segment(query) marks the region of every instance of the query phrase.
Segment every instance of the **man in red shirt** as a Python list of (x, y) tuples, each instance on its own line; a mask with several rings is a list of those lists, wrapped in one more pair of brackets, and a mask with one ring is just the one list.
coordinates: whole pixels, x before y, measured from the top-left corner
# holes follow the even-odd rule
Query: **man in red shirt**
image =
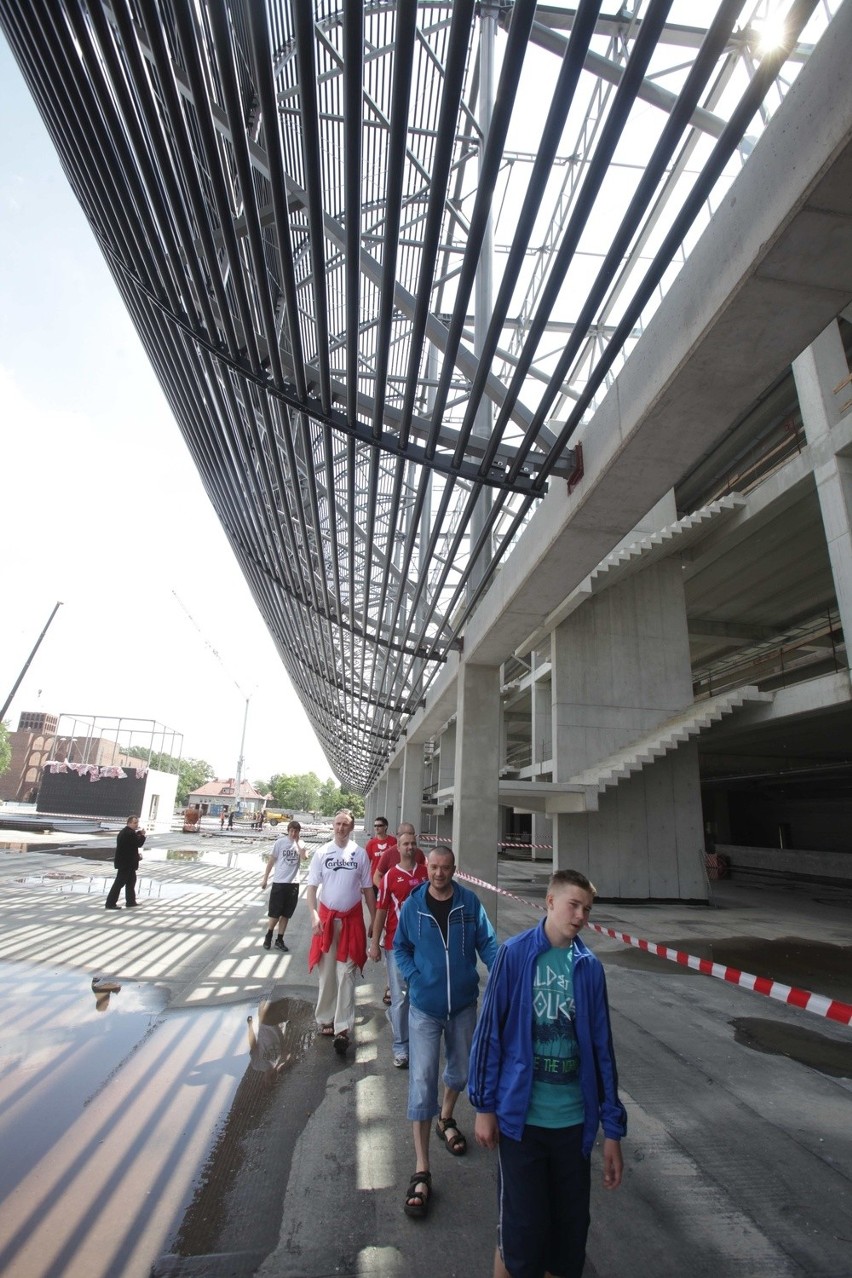
[[(404, 834), (414, 834), (416, 843), (416, 833), (414, 825), (409, 822), (401, 822), (397, 829), (397, 838), (389, 848), (383, 853), (378, 862), (374, 867), (373, 882), (378, 893), (382, 880), (389, 869), (399, 863), (399, 853), (398, 842)], [(415, 846), (415, 858), (417, 865), (425, 867), (426, 861), (423, 852), (419, 847)]]
[(408, 988), (397, 967), (393, 950), (393, 942), (397, 924), (399, 909), (413, 888), (427, 878), (425, 866), (415, 861), (416, 837), (413, 832), (400, 833), (398, 843), (398, 862), (387, 871), (381, 882), (369, 953), (371, 959), (379, 962), (382, 934), (384, 930), (384, 945), (388, 984), (391, 1000), (387, 1014), (393, 1035), (392, 1050), (394, 1067), (408, 1068)]
[(380, 816), (374, 820), (374, 836), (366, 842), (365, 848), (371, 864), (371, 870), (374, 876), (379, 861), (383, 854), (397, 845), (397, 837), (388, 833), (388, 822), (386, 817)]

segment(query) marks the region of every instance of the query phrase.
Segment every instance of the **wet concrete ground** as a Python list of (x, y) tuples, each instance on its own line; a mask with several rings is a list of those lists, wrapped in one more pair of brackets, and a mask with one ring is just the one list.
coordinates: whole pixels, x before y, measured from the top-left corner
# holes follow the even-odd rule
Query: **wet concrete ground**
[[(392, 1068), (381, 997), (383, 971), (369, 965), (358, 988), (358, 1034), (351, 1060), (342, 1061), (313, 1032), (314, 981), (306, 972), (307, 930), (303, 904), (288, 929), (289, 956), (261, 949), (265, 895), (258, 888), (268, 842), (203, 841), (201, 857), (181, 839), (147, 849), (143, 870), (152, 887), (139, 910), (108, 915), (102, 908), (107, 873), (95, 862), (43, 853), (0, 853), (0, 1136), (14, 1157), (0, 1173), (8, 1193), (0, 1211), (0, 1274), (23, 1278), (223, 1274), (308, 1278), (336, 1275), (430, 1278), (490, 1275), (495, 1219), (495, 1159), (474, 1146), (463, 1160), (433, 1149), (434, 1204), (427, 1222), (410, 1221), (401, 1211), (402, 1193), (413, 1165), (405, 1108), (406, 1075)], [(586, 1277), (847, 1278), (852, 1274), (852, 1083), (848, 1072), (852, 1031), (589, 933), (607, 969), (623, 1095), (630, 1116), (625, 1182), (618, 1194), (604, 1194), (593, 1163), (593, 1220)], [(852, 1001), (849, 891), (768, 890), (715, 884), (713, 908), (597, 905), (593, 916), (602, 924)], [(282, 1023), (282, 1069), (270, 1084), (251, 1067), (245, 1018), (271, 998)], [(534, 903), (544, 899), (545, 869), (512, 862), (501, 867), (501, 886)], [(533, 906), (492, 896), (498, 931), (506, 936), (537, 920)], [(90, 983), (100, 973), (123, 985), (100, 1013)], [(470, 1135), (474, 1115), (462, 1099), (458, 1121)]]

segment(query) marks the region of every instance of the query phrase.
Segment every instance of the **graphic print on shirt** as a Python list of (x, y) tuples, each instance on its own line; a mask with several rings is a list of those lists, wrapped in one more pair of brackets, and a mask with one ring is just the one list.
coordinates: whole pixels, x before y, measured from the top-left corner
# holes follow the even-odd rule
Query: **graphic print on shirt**
[(548, 955), (543, 955), (536, 967), (533, 988), (533, 1077), (535, 1083), (560, 1085), (577, 1080), (579, 1071), (579, 1051), (574, 1027), (575, 1007), (570, 964), (551, 962)]
[(358, 870), (360, 867), (353, 857), (345, 855), (336, 855), (332, 854), (325, 857), (323, 861), (323, 869), (327, 871), (351, 870)]

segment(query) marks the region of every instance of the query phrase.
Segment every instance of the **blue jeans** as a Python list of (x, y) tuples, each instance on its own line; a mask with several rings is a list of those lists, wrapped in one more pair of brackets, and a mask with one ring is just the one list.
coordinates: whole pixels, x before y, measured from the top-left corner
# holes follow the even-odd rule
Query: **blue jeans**
[(442, 1080), (447, 1088), (459, 1092), (464, 1091), (467, 1081), (471, 1045), (477, 1017), (476, 1003), (445, 1019), (437, 1019), (423, 1013), (412, 1004), (409, 1010), (409, 1093), (407, 1118), (412, 1121), (425, 1121), (441, 1113), (438, 1089), (442, 1036), (444, 1041), (446, 1061)]
[(397, 965), (392, 948), (384, 950), (387, 970), (387, 982), (390, 992), (391, 1002), (386, 1014), (392, 1030), (392, 1054), (395, 1059), (409, 1057), (409, 1000), (407, 984)]

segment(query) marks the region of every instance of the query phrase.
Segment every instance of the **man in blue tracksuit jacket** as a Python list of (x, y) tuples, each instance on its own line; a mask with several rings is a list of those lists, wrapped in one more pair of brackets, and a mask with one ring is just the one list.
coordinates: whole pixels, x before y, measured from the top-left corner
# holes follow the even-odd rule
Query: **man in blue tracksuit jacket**
[[(449, 1152), (457, 1156), (466, 1153), (466, 1142), (453, 1116), (456, 1099), (467, 1083), (470, 1048), (475, 1024), (479, 983), (477, 957), (490, 969), (497, 954), (495, 932), (479, 899), (470, 889), (452, 882), (456, 864), (451, 849), (438, 845), (427, 857), (427, 882), (412, 891), (400, 909), (393, 956), (409, 991), (409, 1087), (408, 1118), (413, 1122), (416, 1165), (403, 1206), (407, 1215), (421, 1219), (427, 1214), (431, 1193), (429, 1146), (431, 1121), (437, 1114), (436, 1133)], [(443, 1103), (438, 1103), (441, 1039), (446, 1047)]]
[(477, 1114), (475, 1132), (477, 1143), (499, 1151), (498, 1210), (498, 1245), (494, 1267), (495, 1278), (578, 1278), (582, 1273), (589, 1220), (590, 1154), (600, 1125), (604, 1133), (604, 1184), (608, 1189), (619, 1186), (623, 1167), (620, 1142), (626, 1131), (626, 1114), (619, 1098), (603, 967), (577, 935), (587, 921), (595, 894), (593, 884), (576, 870), (554, 873), (548, 888), (544, 921), (501, 945), (487, 985), (471, 1053), (469, 1095)]

